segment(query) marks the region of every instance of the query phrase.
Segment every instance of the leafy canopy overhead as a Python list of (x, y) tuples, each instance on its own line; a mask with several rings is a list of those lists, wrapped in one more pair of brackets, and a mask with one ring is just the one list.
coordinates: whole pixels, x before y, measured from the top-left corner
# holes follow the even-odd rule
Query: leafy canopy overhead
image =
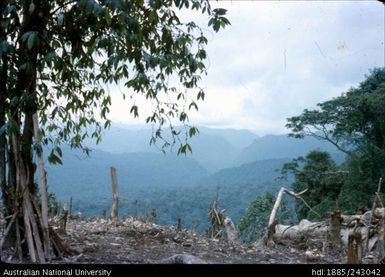
[[(207, 74), (204, 62), (207, 57), (205, 47), (208, 42), (202, 28), (192, 21), (183, 22), (178, 15), (179, 10), (199, 11), (209, 17), (208, 24), (216, 31), (231, 23), (225, 18), (226, 10), (219, 8), (213, 10), (207, 0), (59, 0), (52, 1), (35, 0), (1, 0), (1, 47), (2, 65), (7, 62), (6, 70), (8, 74), (6, 96), (7, 110), (24, 112), (29, 109), (36, 109), (44, 126), (44, 142), (57, 145), (64, 141), (74, 147), (82, 147), (82, 141), (89, 136), (99, 141), (102, 128), (110, 127), (111, 121), (107, 118), (111, 107), (111, 94), (109, 90), (110, 85), (124, 84), (123, 97), (129, 99), (127, 110), (135, 117), (139, 116), (140, 108), (136, 103), (137, 96), (142, 94), (154, 107), (151, 115), (146, 118), (146, 122), (155, 126), (151, 142), (162, 138), (162, 126), (168, 124), (171, 129), (174, 144), (178, 138), (180, 144), (179, 153), (191, 150), (190, 146), (178, 136), (180, 132), (174, 129), (172, 124), (175, 118), (185, 125), (185, 138), (192, 136), (197, 132), (196, 128), (188, 126), (188, 109), (198, 109), (197, 101), (204, 99), (205, 95), (199, 84), (202, 74)], [(36, 80), (35, 92), (28, 89), (19, 89), (18, 81)], [(51, 155), (53, 163), (61, 160), (55, 155)], [(9, 118), (8, 127), (12, 127), (12, 115), (8, 114)], [(169, 142), (164, 140), (163, 147), (170, 146)], [(60, 156), (59, 147), (53, 150)], [(12, 76), (23, 76), (17, 79)]]
[(353, 155), (357, 150), (365, 146), (372, 147), (376, 149), (384, 151), (385, 145), (385, 68), (376, 68), (371, 71), (369, 76), (355, 88), (352, 88), (347, 92), (331, 100), (318, 104), (318, 109), (312, 110), (305, 109), (301, 115), (292, 117), (288, 119), (287, 127), (292, 130), (291, 136), (299, 138), (309, 135), (329, 141), (333, 144), (340, 150), (349, 155)]

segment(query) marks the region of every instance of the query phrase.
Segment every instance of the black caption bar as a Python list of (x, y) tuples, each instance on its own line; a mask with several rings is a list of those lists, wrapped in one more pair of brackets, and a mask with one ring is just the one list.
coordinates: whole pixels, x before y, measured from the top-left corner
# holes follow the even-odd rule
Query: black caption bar
[(60, 276), (81, 277), (85, 276), (116, 277), (128, 274), (132, 276), (139, 274), (150, 273), (163, 274), (175, 274), (179, 276), (185, 273), (198, 274), (196, 275), (211, 273), (219, 274), (224, 273), (233, 273), (237, 276), (242, 273), (265, 274), (279, 274), (279, 276), (297, 276), (320, 277), (385, 277), (385, 270), (383, 265), (328, 265), (306, 264), (302, 265), (276, 264), (266, 264), (244, 265), (230, 264), (221, 265), (217, 264), (203, 265), (161, 265), (153, 264), (145, 265), (99, 264), (49, 264), (45, 265), (27, 264), (11, 264), (1, 263), (0, 276), (18, 276), (22, 277), (35, 276), (41, 277), (52, 276)]

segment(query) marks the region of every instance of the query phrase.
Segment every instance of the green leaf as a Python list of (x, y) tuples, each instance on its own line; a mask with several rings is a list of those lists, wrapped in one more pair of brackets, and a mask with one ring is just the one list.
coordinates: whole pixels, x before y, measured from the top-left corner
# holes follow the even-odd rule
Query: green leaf
[(218, 9), (214, 9), (213, 12), (217, 15), (221, 16), (226, 14), (227, 10), (222, 8), (216, 8)]
[(30, 50), (36, 46), (38, 41), (38, 36), (37, 32), (31, 32), (31, 33), (28, 38), (27, 45), (29, 50)]
[(199, 134), (199, 130), (195, 127), (191, 127), (189, 130), (189, 137), (191, 137), (197, 134), (198, 132)]
[(131, 107), (130, 112), (130, 113), (134, 113), (134, 117), (138, 117), (139, 116), (138, 111), (138, 107), (135, 105)]
[(58, 153), (59, 157), (62, 157), (62, 152), (61, 148), (57, 146), (56, 148), (55, 146), (55, 151)]
[(193, 106), (196, 110), (197, 111), (198, 111), (198, 107), (196, 103), (195, 102), (191, 102), (189, 106), (189, 109), (190, 111)]
[(204, 91), (200, 90), (202, 91), (199, 91), (197, 96), (197, 100), (201, 99), (204, 100), (205, 96), (205, 95)]
[(53, 151), (52, 151), (48, 158), (49, 163), (54, 164), (61, 164), (61, 165), (63, 164), (62, 161), (58, 156), (53, 153)]

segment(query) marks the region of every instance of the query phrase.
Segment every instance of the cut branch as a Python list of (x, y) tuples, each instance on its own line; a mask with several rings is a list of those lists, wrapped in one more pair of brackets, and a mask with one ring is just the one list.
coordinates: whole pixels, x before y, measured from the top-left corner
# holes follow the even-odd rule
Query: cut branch
[(276, 217), (278, 210), (281, 205), (282, 200), (284, 193), (288, 193), (287, 194), (303, 201), (308, 208), (314, 213), (320, 216), (320, 215), (313, 210), (301, 196), (301, 195), (305, 193), (309, 190), (307, 189), (297, 193), (288, 190), (284, 187), (281, 187), (281, 188), (278, 193), (276, 200), (269, 218), (269, 220), (267, 228), (266, 233), (263, 239), (265, 244), (270, 246), (273, 245), (273, 237), (275, 233), (275, 227), (278, 223)]

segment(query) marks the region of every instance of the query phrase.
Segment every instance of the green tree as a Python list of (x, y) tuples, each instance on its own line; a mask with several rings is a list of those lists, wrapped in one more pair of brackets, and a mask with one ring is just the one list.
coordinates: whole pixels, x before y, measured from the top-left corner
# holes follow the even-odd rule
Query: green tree
[(344, 180), (344, 176), (345, 172), (338, 168), (327, 152), (316, 151), (312, 151), (304, 157), (300, 157), (284, 165), (281, 173), (286, 174), (290, 173), (294, 174), (293, 190), (299, 192), (307, 189), (306, 193), (302, 195), (303, 198), (312, 209), (312, 210), (302, 201), (297, 199), (295, 203), (295, 209), (299, 219), (307, 218), (308, 219), (319, 219), (316, 213), (317, 213), (323, 217), (327, 217), (329, 212), (333, 211), (336, 208), (338, 199)]
[[(268, 192), (264, 194), (259, 196), (250, 203), (245, 215), (240, 219), (238, 226), (239, 232), (239, 236), (241, 240), (247, 243), (253, 242), (259, 239), (265, 234), (269, 219), (269, 217), (275, 202), (275, 198), (273, 194)], [(279, 222), (284, 223), (288, 223), (291, 219), (289, 215), (289, 210), (287, 205), (283, 205), (280, 209), (278, 213)]]
[[(136, 118), (139, 114), (139, 108), (136, 104), (136, 96), (141, 95), (154, 105), (154, 111), (145, 121), (155, 125), (154, 132), (151, 142), (162, 140), (162, 125), (170, 125), (173, 141), (163, 141), (164, 148), (174, 143), (179, 143), (179, 154), (191, 150), (186, 140), (198, 131), (188, 125), (188, 109), (198, 109), (197, 101), (204, 99), (204, 92), (198, 84), (202, 74), (206, 74), (205, 62), (206, 56), (205, 46), (208, 42), (200, 26), (193, 22), (183, 22), (178, 16), (179, 10), (188, 9), (208, 14), (208, 25), (217, 31), (230, 23), (225, 17), (226, 10), (219, 8), (213, 10), (207, 0), (54, 0), (2, 0), (0, 4), (0, 90), (0, 104), (1, 146), (0, 150), (1, 180), (6, 216), (12, 217), (8, 224), (14, 223), (15, 244), (19, 257), (27, 253), (22, 252), (21, 241), (25, 241), (31, 261), (46, 262), (52, 252), (47, 226), (41, 226), (40, 208), (33, 202), (35, 166), (32, 161), (33, 151), (41, 152), (42, 147), (33, 140), (34, 118), (37, 114), (40, 118), (42, 142), (51, 146), (50, 163), (61, 163), (60, 143), (64, 142), (72, 147), (84, 148), (82, 142), (87, 136), (99, 141), (102, 128), (111, 124), (107, 116), (111, 106), (110, 85), (124, 83), (123, 97), (129, 99), (128, 109)], [(185, 124), (185, 141), (172, 125), (175, 120)]]
[(343, 186), (339, 202), (347, 211), (352, 212), (361, 207), (370, 207), (374, 192), (377, 187), (378, 178), (385, 177), (385, 68), (374, 68), (370, 73), (357, 87), (350, 89), (340, 96), (328, 101), (318, 104), (318, 108), (314, 110), (306, 110), (300, 115), (289, 118), (286, 126), (292, 130), (291, 136), (299, 138), (309, 135), (330, 142), (347, 155), (346, 167), (349, 173)]

